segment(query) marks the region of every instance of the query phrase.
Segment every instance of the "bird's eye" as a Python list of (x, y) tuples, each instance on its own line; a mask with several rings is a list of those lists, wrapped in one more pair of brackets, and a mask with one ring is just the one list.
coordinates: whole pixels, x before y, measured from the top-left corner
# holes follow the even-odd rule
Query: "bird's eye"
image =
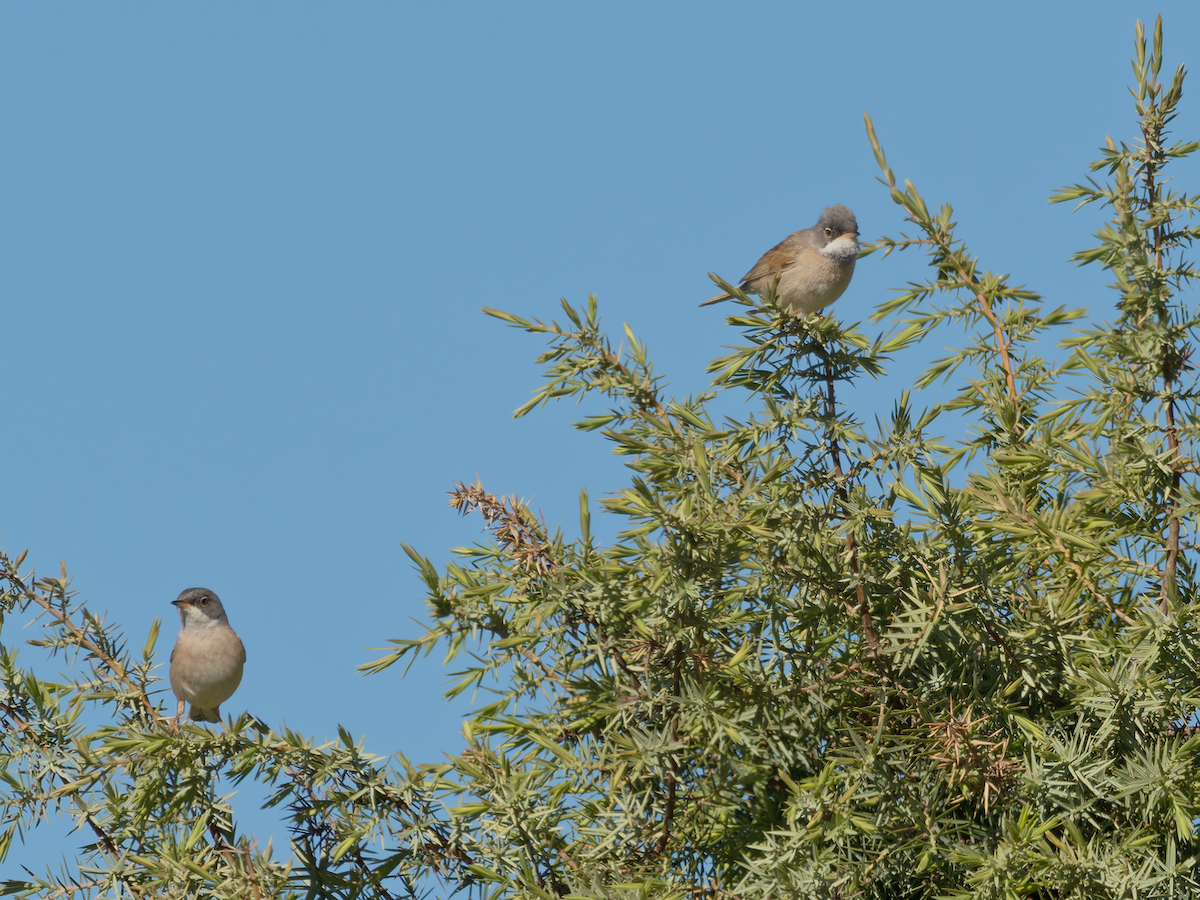
[(826, 237), (832, 237), (833, 232), (831, 228), (827, 226), (824, 230)]
[(203, 606), (207, 606), (209, 603), (209, 598), (207, 597), (202, 597), (200, 600), (200, 605)]

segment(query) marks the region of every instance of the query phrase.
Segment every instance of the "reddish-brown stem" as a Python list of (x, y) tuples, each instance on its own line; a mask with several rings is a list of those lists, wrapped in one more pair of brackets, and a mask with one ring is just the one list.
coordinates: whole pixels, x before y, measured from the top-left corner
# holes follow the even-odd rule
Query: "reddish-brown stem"
[(1019, 405), (1020, 398), (1015, 383), (1015, 376), (1010, 351), (1011, 342), (1005, 338), (1003, 328), (992, 309), (990, 301), (986, 294), (978, 289), (978, 283), (972, 275), (968, 273), (955, 256), (955, 263), (959, 276), (963, 283), (974, 291), (981, 311), (994, 329), (997, 350), (1005, 376), (1009, 397), (1015, 408)]
[[(87, 805), (77, 791), (71, 791), (66, 794), (81, 812), (83, 819), (98, 839), (105, 852), (114, 863), (119, 863), (124, 855), (123, 851), (88, 811)], [(0, 712), (20, 729), (32, 743), (49, 759), (50, 753), (49, 749), (22, 718), (10, 707), (5, 704), (0, 704)], [(135, 884), (128, 881), (119, 873), (114, 872), (118, 879), (136, 896), (143, 896), (142, 890)], [(55, 775), (64, 786), (71, 783), (66, 773), (59, 770)]]
[[(658, 844), (657, 853), (660, 857), (665, 853), (669, 843), (670, 832), (675, 814), (677, 786), (677, 762), (673, 746), (678, 740), (678, 712), (674, 709), (671, 721), (671, 736), (672, 748), (670, 764), (666, 775), (667, 789), (666, 805), (664, 811), (662, 830)], [(674, 650), (672, 692), (672, 698), (678, 698), (680, 694), (683, 659), (683, 648), (680, 642), (676, 641)], [(678, 699), (673, 699), (672, 704), (676, 704)]]
[(3, 576), (27, 598), (41, 607), (53, 617), (59, 625), (70, 632), (78, 646), (90, 652), (109, 669), (117, 680), (138, 697), (145, 712), (153, 721), (160, 723), (166, 721), (158, 713), (143, 687), (130, 678), (120, 661), (88, 637), (83, 629), (76, 625), (74, 621), (48, 599), (39, 595), (36, 590), (27, 586), (16, 571), (9, 567)]
[[(874, 655), (878, 655), (882, 649), (871, 613), (869, 602), (862, 580), (855, 536), (853, 528), (847, 530), (847, 548), (849, 553), (851, 569), (856, 579), (856, 596), (858, 603), (857, 609), (865, 638)], [(845, 510), (848, 499), (844, 475), (840, 459), (840, 450), (836, 437), (830, 436), (831, 456), (837, 495)], [(832, 364), (827, 364), (827, 411), (831, 422), (836, 418), (836, 407)]]
[(1181, 483), (1181, 473), (1178, 467), (1178, 459), (1180, 451), (1174, 413), (1174, 398), (1168, 398), (1166, 409), (1167, 427), (1166, 431), (1172, 466), (1171, 485), (1168, 500), (1169, 515), (1167, 541), (1167, 555), (1164, 567), (1164, 573), (1160, 603), (1160, 608), (1164, 613), (1168, 611), (1174, 588), (1180, 550), (1181, 527), (1177, 507)]
[[(1174, 593), (1180, 546), (1181, 529), (1178, 507), (1182, 475), (1180, 464), (1180, 447), (1175, 412), (1175, 401), (1171, 388), (1175, 377), (1173, 348), (1164, 348), (1161, 373), (1166, 400), (1165, 407), (1165, 430), (1171, 468), (1171, 480), (1166, 501), (1168, 515), (1167, 550), (1160, 595), (1160, 610), (1165, 613), (1169, 610), (1171, 597)], [(1157, 205), (1156, 165), (1152, 148), (1158, 145), (1157, 134), (1151, 134), (1143, 123), (1143, 144), (1145, 151), (1144, 181), (1147, 193), (1147, 208), (1153, 210)], [(1163, 236), (1161, 224), (1156, 224), (1153, 231), (1155, 266), (1160, 274), (1163, 267)]]

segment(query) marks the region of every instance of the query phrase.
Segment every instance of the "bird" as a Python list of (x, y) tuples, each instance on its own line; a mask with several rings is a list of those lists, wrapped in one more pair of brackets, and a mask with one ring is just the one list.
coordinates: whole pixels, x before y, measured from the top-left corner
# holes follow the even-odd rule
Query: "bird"
[(241, 682), (246, 655), (242, 641), (230, 626), (223, 606), (216, 593), (204, 588), (190, 588), (183, 591), (173, 603), (179, 610), (182, 625), (170, 658), (169, 680), (178, 702), (176, 722), (183, 717), (185, 703), (191, 703), (189, 717), (195, 721), (221, 723), (219, 705), (231, 697)]
[[(815, 225), (791, 234), (764, 254), (741, 280), (740, 287), (745, 293), (763, 295), (774, 286), (779, 303), (794, 314), (803, 315), (818, 312), (839, 298), (850, 282), (860, 249), (857, 239), (859, 234), (855, 214), (844, 205), (836, 204), (824, 209)], [(699, 304), (703, 306), (730, 299), (731, 295), (724, 292)]]

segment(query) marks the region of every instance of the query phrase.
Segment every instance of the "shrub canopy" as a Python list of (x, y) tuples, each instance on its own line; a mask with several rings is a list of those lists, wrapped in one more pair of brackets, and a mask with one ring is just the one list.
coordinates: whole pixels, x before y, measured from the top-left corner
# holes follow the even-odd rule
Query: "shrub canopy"
[[(1167, 166), (1200, 146), (1166, 141), (1186, 73), (1161, 83), (1162, 21), (1149, 40), (1138, 23), (1133, 91), (1140, 130), (1132, 144), (1108, 142), (1089, 179), (1051, 198), (1107, 207), (1112, 217), (1076, 260), (1109, 269), (1119, 299), (1109, 319), (1089, 321), (984, 268), (958, 236), (950, 205), (932, 213), (913, 184), (898, 184), (866, 119), (883, 180), (912, 234), (878, 239), (866, 252), (925, 251), (931, 274), (875, 309), (878, 337), (823, 317), (795, 318), (715, 277), (740, 307), (729, 318), (745, 344), (711, 364), (712, 388), (696, 397), (668, 397), (643, 345), (627, 325), (619, 347), (602, 332), (595, 297), (580, 309), (563, 302), (564, 324), (486, 312), (547, 340), (545, 382), (518, 416), (561, 396), (602, 402), (577, 428), (602, 435), (630, 465), (630, 483), (598, 501), (625, 524), (609, 546), (592, 536), (588, 494), (581, 494), (578, 538), (547, 529), (519, 500), (460, 483), (452, 505), (483, 516), (493, 540), (461, 550), (443, 570), (409, 547), (428, 594), (429, 625), (363, 669), (374, 672), (438, 648), (464, 663), (449, 693), (488, 689), (466, 721), (461, 753), (429, 766), (367, 756), (348, 735), (326, 747), (244, 716), (222, 732), (172, 725), (151, 697), (156, 630), (140, 654), (72, 597), (66, 578), (29, 578), (20, 558), (3, 557), (4, 615), (37, 609), (45, 627), (38, 645), (77, 657), (77, 681), (46, 682), (17, 664), (15, 642), (0, 647), (2, 854), (52, 809), (71, 810), (85, 840), (76, 863), (5, 885), (19, 896), (401, 897), (429, 892), (493, 898), (1198, 897), (1196, 823), (1200, 810), (1196, 601), (1197, 413), (1189, 251), (1198, 198), (1166, 189)], [(851, 381), (883, 378), (887, 361), (931, 338), (967, 337), (898, 395), (886, 421), (861, 422), (839, 397)], [(291, 824), (292, 852), (278, 855), (238, 831), (230, 805), (215, 789), (220, 776), (264, 781)], [(717, 419), (710, 410), (723, 390), (749, 394), (751, 415)], [(971, 434), (954, 443), (936, 436), (948, 416), (965, 417)], [(957, 386), (949, 400), (922, 405), (928, 387), (945, 378)], [(1042, 355), (1061, 326), (1072, 326), (1059, 363)]]

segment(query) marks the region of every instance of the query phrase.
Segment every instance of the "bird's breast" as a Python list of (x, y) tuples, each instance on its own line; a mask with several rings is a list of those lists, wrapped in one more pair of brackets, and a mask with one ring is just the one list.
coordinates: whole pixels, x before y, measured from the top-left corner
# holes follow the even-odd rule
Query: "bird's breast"
[(169, 677), (173, 690), (177, 697), (203, 707), (214, 707), (232, 695), (242, 679), (245, 652), (242, 643), (234, 631), (226, 626), (221, 628), (186, 628), (182, 630), (172, 655)]
[(814, 251), (805, 255), (802, 261), (784, 271), (780, 279), (778, 293), (781, 304), (795, 313), (807, 314), (819, 311), (839, 298), (849, 284), (853, 274), (855, 262), (853, 257), (843, 260)]

